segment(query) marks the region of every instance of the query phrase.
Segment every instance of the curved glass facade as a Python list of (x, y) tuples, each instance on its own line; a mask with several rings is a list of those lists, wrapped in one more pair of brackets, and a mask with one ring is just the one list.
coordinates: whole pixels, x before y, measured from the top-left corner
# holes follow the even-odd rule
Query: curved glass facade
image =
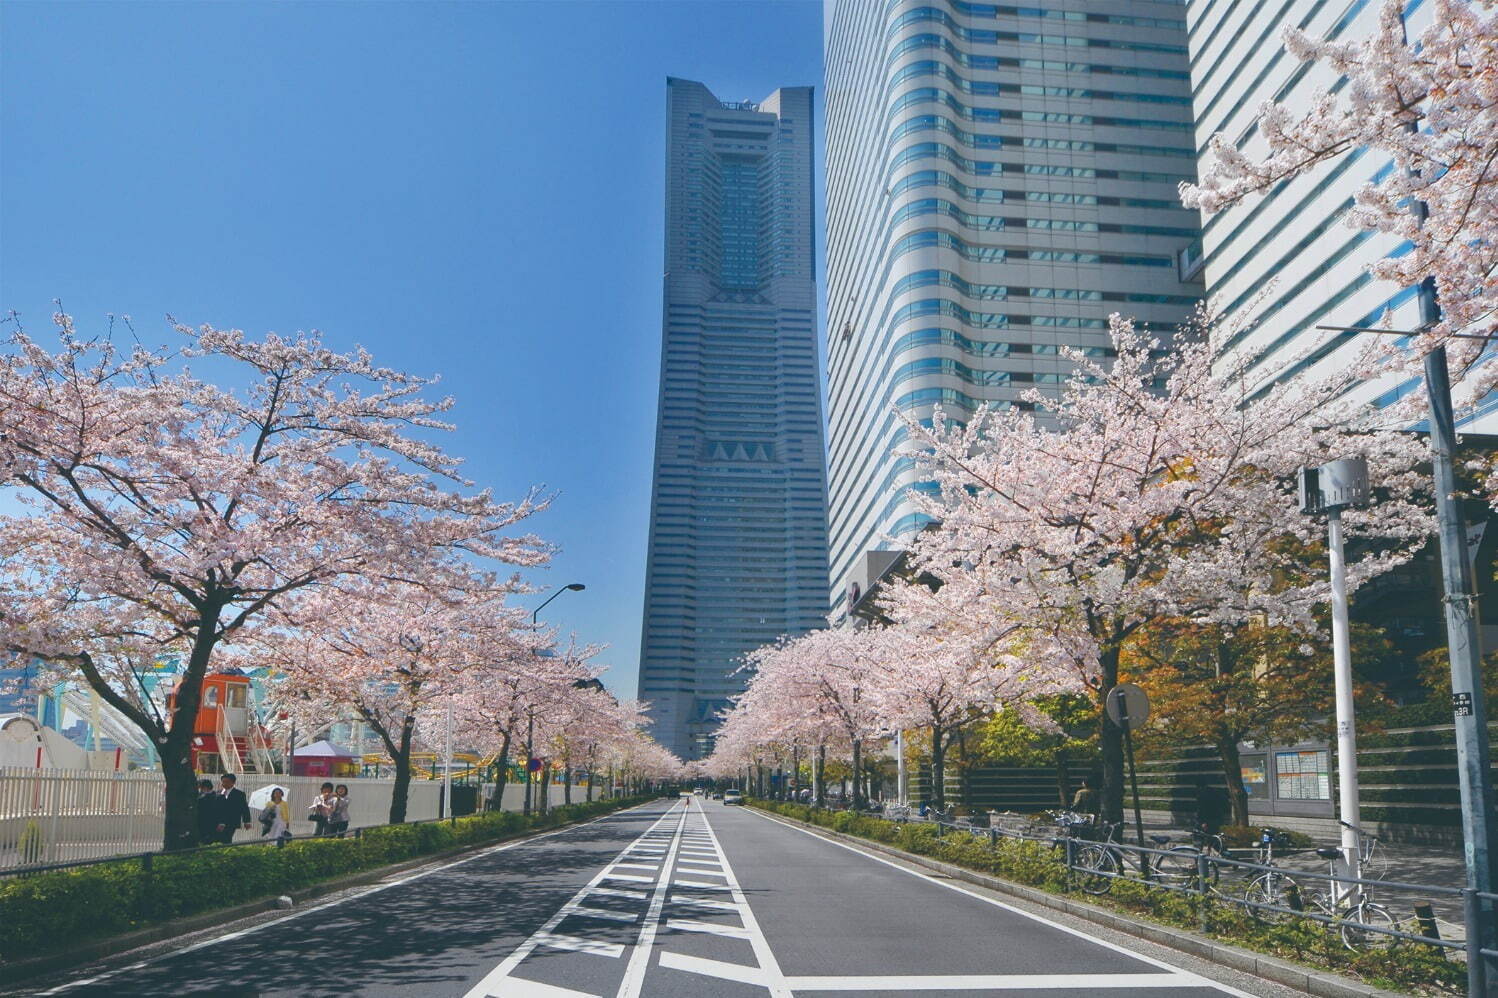
[(1169, 334), (1202, 295), (1200, 285), (1181, 280), (1175, 255), (1201, 236), (1197, 216), (1180, 206), (1176, 185), (1195, 171), (1185, 6), (1178, 0), (1053, 0), (1040, 7), (944, 0), (826, 0), (830, 600), (836, 617), (851, 582), (867, 593), (874, 551), (893, 547), (927, 521), (906, 498), (924, 487), (916, 466), (894, 453), (905, 432), (893, 410), (924, 420), (938, 403), (959, 423), (978, 405), (1020, 407), (1027, 392), (1056, 392), (1070, 370), (1062, 346), (1106, 356), (1108, 314), (1123, 311)]

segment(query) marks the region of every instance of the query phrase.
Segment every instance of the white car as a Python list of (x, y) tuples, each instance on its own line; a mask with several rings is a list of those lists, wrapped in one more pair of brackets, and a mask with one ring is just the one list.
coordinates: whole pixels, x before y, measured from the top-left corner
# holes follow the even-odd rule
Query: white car
[(730, 805), (742, 805), (743, 801), (743, 796), (741, 792), (737, 790), (726, 790), (723, 795), (723, 803), (725, 806)]

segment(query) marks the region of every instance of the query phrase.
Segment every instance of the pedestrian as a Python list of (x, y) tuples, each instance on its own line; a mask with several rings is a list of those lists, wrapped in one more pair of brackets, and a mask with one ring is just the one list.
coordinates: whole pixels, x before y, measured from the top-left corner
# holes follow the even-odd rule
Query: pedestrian
[(339, 784), (336, 788), (330, 819), (329, 834), (343, 839), (349, 825), (349, 789), (347, 785)]
[(216, 816), (217, 841), (230, 845), (236, 832), (241, 827), (246, 830), (251, 829), (251, 814), (245, 793), (236, 787), (237, 779), (235, 774), (225, 773), (220, 778), (219, 803), (219, 812)]
[(1100, 812), (1100, 803), (1096, 788), (1096, 779), (1090, 775), (1084, 778), (1083, 786), (1077, 791), (1071, 803), (1071, 810), (1095, 818)]
[(196, 811), (199, 845), (208, 845), (218, 841), (218, 828), (221, 798), (216, 794), (211, 780), (204, 778), (197, 781), (198, 797), (196, 804)]
[(1218, 834), (1225, 820), (1230, 816), (1231, 808), (1226, 787), (1214, 785), (1205, 777), (1198, 777), (1196, 785), (1196, 827), (1208, 837)]
[(283, 848), (292, 835), (290, 829), (291, 817), (289, 803), (285, 801), (283, 790), (279, 787), (272, 789), (270, 801), (260, 814), (260, 820), (262, 837), (269, 835), (279, 848)]
[(323, 836), (329, 834), (328, 827), (335, 797), (334, 792), (334, 785), (330, 782), (323, 782), (318, 794), (309, 805), (309, 816), (315, 826), (315, 836)]

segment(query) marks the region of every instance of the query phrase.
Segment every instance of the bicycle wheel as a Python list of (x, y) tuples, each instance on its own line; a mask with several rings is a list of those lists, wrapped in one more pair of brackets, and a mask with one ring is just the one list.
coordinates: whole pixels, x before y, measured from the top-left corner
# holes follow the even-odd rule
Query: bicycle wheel
[(1080, 886), (1085, 892), (1096, 895), (1106, 894), (1111, 888), (1112, 879), (1118, 872), (1117, 860), (1111, 851), (1098, 844), (1088, 844), (1077, 850), (1073, 868), (1077, 872)]
[(1189, 846), (1182, 845), (1170, 848), (1168, 853), (1151, 857), (1153, 871), (1158, 880), (1170, 886), (1194, 889), (1197, 875), (1197, 850)]
[(1342, 912), (1341, 916), (1343, 923), (1339, 929), (1344, 946), (1354, 952), (1385, 948), (1398, 942), (1398, 938), (1377, 930), (1391, 930), (1395, 928), (1395, 921), (1388, 909), (1381, 905), (1369, 902), (1364, 902)]
[(1282, 908), (1289, 908), (1289, 893), (1291, 888), (1296, 886), (1293, 880), (1284, 874), (1271, 871), (1262, 874), (1250, 882), (1243, 895), (1249, 914), (1256, 919), (1265, 922), (1279, 922), (1291, 917), (1289, 913), (1256, 906), (1261, 905), (1272, 905)]

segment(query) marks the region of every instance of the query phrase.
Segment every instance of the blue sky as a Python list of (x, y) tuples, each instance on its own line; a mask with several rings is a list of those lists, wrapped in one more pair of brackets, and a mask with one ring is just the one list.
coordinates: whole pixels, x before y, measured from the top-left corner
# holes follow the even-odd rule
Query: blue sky
[(101, 3), (8, 1), (0, 11), (0, 308), (20, 311), (34, 331), (42, 329), (57, 297), (85, 329), (102, 327), (105, 312), (129, 314), (145, 342), (168, 341), (163, 314), (254, 332), (319, 329), (334, 346), (364, 345), (384, 364), (443, 376), (442, 389), (458, 398), (450, 450), (468, 458), (467, 474), (504, 496), (541, 482), (562, 494), (533, 527), (564, 550), (541, 580), (588, 585), (551, 603), (545, 618), (586, 639), (610, 643), (608, 685), (628, 696), (635, 688), (659, 357), (665, 76), (702, 80), (724, 100), (760, 98), (782, 85), (821, 85), (821, 4), (816, 0), (547, 2)]

